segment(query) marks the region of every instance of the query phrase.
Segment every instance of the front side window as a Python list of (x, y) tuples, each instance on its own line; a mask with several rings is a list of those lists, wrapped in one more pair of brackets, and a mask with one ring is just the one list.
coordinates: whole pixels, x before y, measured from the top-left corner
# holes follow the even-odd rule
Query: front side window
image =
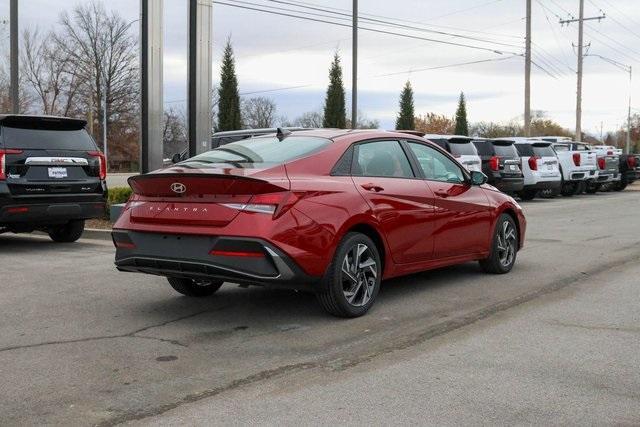
[(359, 144), (355, 147), (354, 164), (352, 170), (352, 175), (357, 176), (387, 177), (410, 178), (414, 177), (409, 161), (398, 141), (377, 141)]
[(409, 142), (408, 144), (415, 155), (426, 179), (430, 180), (454, 183), (462, 183), (465, 179), (464, 175), (460, 166), (446, 156), (435, 149), (419, 143)]

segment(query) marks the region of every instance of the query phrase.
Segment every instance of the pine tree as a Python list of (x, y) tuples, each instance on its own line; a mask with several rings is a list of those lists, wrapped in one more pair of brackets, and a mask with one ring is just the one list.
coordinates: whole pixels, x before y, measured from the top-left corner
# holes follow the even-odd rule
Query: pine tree
[(224, 51), (221, 72), (221, 77), (219, 90), (218, 117), (217, 130), (221, 131), (238, 130), (242, 128), (239, 91), (237, 77), (235, 71), (235, 62), (230, 39), (228, 39)]
[(400, 110), (396, 122), (396, 130), (413, 130), (415, 127), (414, 102), (413, 95), (413, 90), (410, 82), (407, 81), (401, 93), (399, 104)]
[(338, 53), (336, 53), (330, 68), (329, 75), (330, 82), (327, 91), (325, 100), (323, 126), (327, 128), (338, 128), (342, 129), (346, 127), (346, 119), (345, 92), (342, 79), (342, 70)]
[(469, 131), (467, 118), (466, 105), (465, 97), (463, 92), (461, 92), (458, 107), (456, 113), (456, 118), (455, 135), (469, 136)]

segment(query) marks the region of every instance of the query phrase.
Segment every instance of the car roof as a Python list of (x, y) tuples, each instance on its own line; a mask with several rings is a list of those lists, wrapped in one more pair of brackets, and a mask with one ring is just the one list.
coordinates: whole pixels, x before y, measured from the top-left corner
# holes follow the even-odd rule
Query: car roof
[(544, 141), (541, 139), (537, 137), (499, 137), (501, 138), (496, 138), (493, 140), (507, 141), (511, 141), (515, 143), (516, 144), (530, 144), (540, 142), (545, 142), (550, 144), (550, 142), (548, 141)]
[(82, 129), (87, 125), (87, 121), (83, 119), (64, 117), (59, 116), (39, 115), (9, 114), (0, 114), (0, 125), (15, 125), (41, 127), (45, 127), (49, 129)]
[(423, 137), (427, 139), (445, 139), (449, 140), (454, 139), (462, 139), (467, 140), (470, 142), (475, 139), (472, 137), (462, 135), (458, 135), (438, 134), (424, 134)]
[(276, 133), (278, 129), (293, 131), (310, 130), (310, 128), (296, 127), (283, 127), (281, 128), (261, 128), (247, 129), (228, 131), (215, 132), (212, 135), (213, 138), (217, 137), (240, 136), (244, 135), (263, 134)]

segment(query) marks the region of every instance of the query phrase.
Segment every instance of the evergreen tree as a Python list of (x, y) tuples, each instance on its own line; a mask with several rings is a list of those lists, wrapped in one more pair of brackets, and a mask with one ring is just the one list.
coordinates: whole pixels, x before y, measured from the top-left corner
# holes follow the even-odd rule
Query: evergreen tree
[(323, 126), (327, 128), (338, 128), (342, 129), (346, 127), (346, 119), (345, 92), (342, 79), (342, 70), (338, 53), (336, 53), (330, 68), (329, 75), (330, 82), (327, 91), (325, 100)]
[(221, 72), (221, 77), (219, 90), (218, 117), (217, 130), (221, 131), (238, 130), (242, 128), (240, 99), (239, 94), (237, 77), (235, 71), (235, 62), (230, 39), (228, 39), (224, 51)]
[(463, 92), (461, 92), (458, 107), (456, 113), (456, 119), (455, 134), (458, 135), (469, 136), (469, 130), (467, 118), (466, 105), (465, 97)]
[(396, 121), (396, 130), (413, 130), (415, 127), (414, 102), (413, 95), (413, 90), (409, 81), (407, 81), (401, 93), (399, 103), (400, 111)]

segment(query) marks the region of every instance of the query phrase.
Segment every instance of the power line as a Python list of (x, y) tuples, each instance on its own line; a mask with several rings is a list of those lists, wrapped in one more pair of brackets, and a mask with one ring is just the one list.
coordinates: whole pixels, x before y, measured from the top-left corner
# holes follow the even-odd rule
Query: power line
[[(314, 86), (312, 84), (306, 84), (302, 85), (292, 86), (287, 87), (270, 89), (254, 91), (247, 92), (243, 92), (239, 93), (239, 96), (244, 96), (258, 94), (275, 92), (291, 90), (305, 88)], [(188, 101), (186, 99), (179, 99), (177, 100), (165, 101), (164, 104), (180, 103)]]
[[(358, 27), (362, 30), (375, 33), (391, 35), (406, 38), (426, 41), (453, 46), (462, 47), (491, 52), (499, 54), (519, 54), (516, 52), (496, 49), (474, 45), (465, 44), (463, 43), (451, 42), (435, 39), (407, 34), (378, 29), (367, 27)], [(351, 25), (339, 22), (313, 18), (294, 14), (296, 12), (290, 13), (277, 12), (273, 10), (262, 9), (257, 7), (244, 6), (237, 4), (224, 2), (217, 0), (213, 0), (213, 3), (247, 10), (251, 10), (270, 14), (277, 15), (310, 21), (324, 23), (349, 28), (351, 28)]]
[(472, 61), (432, 67), (413, 69), (397, 72), (388, 73), (369, 76), (371, 78), (385, 77), (406, 74), (410, 73), (427, 71), (444, 69), (469, 65), (492, 62), (498, 62), (508, 60), (522, 55), (510, 55), (512, 56), (504, 57), (492, 58), (481, 60)]
[[(626, 26), (622, 23), (613, 17), (609, 15), (608, 17), (630, 33), (640, 39), (640, 34), (639, 34)], [(604, 13), (600, 7), (595, 4), (592, 0), (588, 0), (593, 6), (599, 9), (603, 13)]]

